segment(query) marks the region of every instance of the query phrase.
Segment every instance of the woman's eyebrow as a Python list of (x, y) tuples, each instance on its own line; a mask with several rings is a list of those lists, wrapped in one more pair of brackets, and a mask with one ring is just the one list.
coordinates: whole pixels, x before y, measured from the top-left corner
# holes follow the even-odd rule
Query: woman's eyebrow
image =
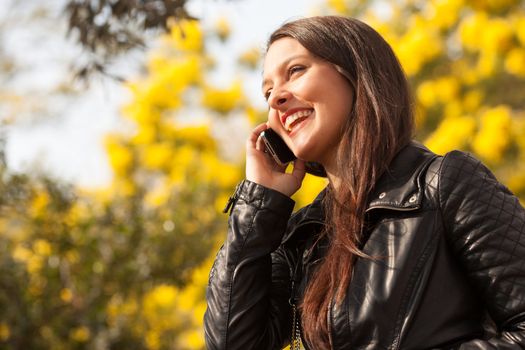
[[(309, 56), (305, 54), (297, 54), (289, 57), (284, 60), (278, 65), (278, 69), (284, 66), (285, 66), (291, 61), (298, 58), (308, 58)], [(270, 79), (267, 78), (262, 81), (261, 88), (264, 88), (267, 84), (271, 83), (271, 79)], [(263, 77), (264, 75), (264, 70), (262, 73)]]

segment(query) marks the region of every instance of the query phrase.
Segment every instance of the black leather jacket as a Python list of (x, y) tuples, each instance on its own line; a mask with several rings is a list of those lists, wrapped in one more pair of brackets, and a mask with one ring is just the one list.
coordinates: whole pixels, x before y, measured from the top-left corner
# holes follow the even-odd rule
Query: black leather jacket
[[(421, 145), (413, 143), (400, 151), (371, 194), (367, 211), (369, 228), (361, 249), (375, 259), (358, 258), (344, 303), (319, 317), (329, 317), (333, 349), (525, 349), (525, 211), (515, 196), (499, 183), (488, 169), (470, 155), (456, 151), (439, 158)], [(217, 256), (211, 272), (207, 292), (208, 308), (205, 315), (205, 336), (208, 349), (281, 349), (290, 342), (292, 312), (289, 299), (300, 300), (312, 269), (326, 250), (326, 242), (313, 243), (323, 224), (323, 216), (320, 198), (291, 216), (294, 204), (291, 199), (275, 191), (245, 180), (241, 183), (231, 201), (228, 236)]]

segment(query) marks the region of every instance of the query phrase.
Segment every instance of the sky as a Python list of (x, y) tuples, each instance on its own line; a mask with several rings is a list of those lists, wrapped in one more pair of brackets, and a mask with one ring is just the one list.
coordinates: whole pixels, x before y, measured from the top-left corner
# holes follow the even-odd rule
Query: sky
[[(79, 57), (81, 50), (71, 39), (65, 39), (66, 22), (60, 13), (65, 0), (47, 0), (51, 7), (50, 15), (44, 20), (27, 19), (25, 23), (9, 23), (9, 18), (14, 17), (8, 10), (13, 3), (17, 4), (17, 11), (24, 10), (20, 3), (27, 2), (26, 6), (34, 6), (39, 2), (8, 0), (0, 0), (0, 21), (5, 24), (0, 29), (0, 52), (12, 58), (18, 64), (16, 74), (8, 79), (0, 76), (0, 82), (8, 90), (26, 97), (33, 103), (15, 118), (18, 122), (0, 126), (6, 139), (6, 151), (8, 166), (15, 171), (28, 172), (41, 171), (83, 187), (97, 187), (109, 184), (112, 176), (103, 146), (103, 135), (123, 127), (118, 110), (130, 97), (127, 91), (117, 83), (108, 79), (94, 79), (88, 89), (79, 87), (66, 98), (60, 94), (43, 94), (71, 78), (69, 63)], [(199, 18), (205, 27), (212, 27), (220, 16), (227, 18), (233, 31), (227, 44), (210, 46), (211, 53), (217, 60), (220, 68), (216, 76), (217, 84), (230, 82), (235, 71), (235, 63), (238, 55), (248, 47), (257, 46), (263, 48), (268, 35), (285, 21), (310, 15), (324, 5), (324, 0), (192, 0), (189, 4), (190, 13)], [(142, 51), (132, 53), (111, 67), (114, 73), (130, 76), (136, 75), (146, 54)], [(245, 82), (248, 97), (260, 100), (260, 82), (258, 76)], [(45, 116), (39, 117), (38, 112), (44, 98), (47, 106)], [(4, 110), (0, 107), (0, 122), (4, 119), (1, 114)]]

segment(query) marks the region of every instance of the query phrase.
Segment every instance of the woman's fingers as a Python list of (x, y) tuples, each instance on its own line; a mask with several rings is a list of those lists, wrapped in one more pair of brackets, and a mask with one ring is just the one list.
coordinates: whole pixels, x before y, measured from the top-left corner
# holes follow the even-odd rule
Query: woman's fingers
[(305, 162), (306, 161), (299, 159), (297, 159), (294, 161), (292, 173), (291, 175), (298, 180), (299, 183), (301, 183), (305, 176), (306, 171)]
[(258, 125), (252, 130), (252, 131), (248, 139), (248, 146), (250, 146), (253, 148), (257, 148), (257, 145), (258, 141), (263, 141), (261, 140), (260, 139), (260, 133), (268, 128), (266, 123), (262, 123)]

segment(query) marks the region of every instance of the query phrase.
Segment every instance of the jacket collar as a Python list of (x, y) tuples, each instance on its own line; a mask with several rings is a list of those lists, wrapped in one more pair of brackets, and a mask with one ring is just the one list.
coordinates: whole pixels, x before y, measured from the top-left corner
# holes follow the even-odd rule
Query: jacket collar
[[(388, 209), (402, 211), (414, 210), (420, 208), (423, 195), (424, 180), (421, 175), (423, 171), (428, 165), (437, 155), (421, 144), (415, 141), (411, 141), (408, 145), (401, 149), (392, 161), (387, 170), (380, 178), (374, 188), (370, 193), (367, 205), (367, 212), (377, 209)], [(324, 217), (322, 201), (326, 193), (326, 187), (316, 198), (311, 204), (299, 210), (290, 220), (292, 227), (309, 222), (323, 223)]]
[(413, 210), (421, 207), (421, 202), (423, 197), (424, 183), (424, 179), (421, 175), (426, 168), (437, 155), (433, 153), (427, 148), (416, 141), (412, 141), (397, 154), (386, 171), (380, 178), (368, 197), (367, 212), (376, 209), (389, 209), (403, 211)]

